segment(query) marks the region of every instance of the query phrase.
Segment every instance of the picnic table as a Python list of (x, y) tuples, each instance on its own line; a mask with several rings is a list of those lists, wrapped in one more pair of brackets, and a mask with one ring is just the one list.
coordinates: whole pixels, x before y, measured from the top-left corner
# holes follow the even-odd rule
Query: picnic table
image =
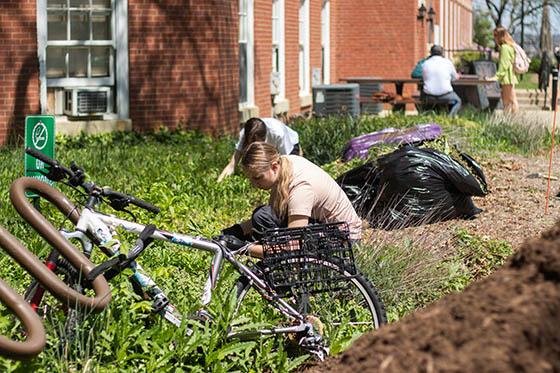
[[(413, 84), (419, 88), (423, 83), (422, 79), (410, 78), (391, 78), (369, 77), (349, 77), (341, 79), (348, 83), (352, 83), (365, 84), (363, 83), (393, 84), (395, 88), (396, 98), (387, 102), (392, 105), (394, 111), (404, 111), (406, 103), (410, 103), (417, 104), (421, 103), (419, 96), (404, 96), (403, 93), (405, 84)], [(465, 75), (461, 75), (460, 79), (452, 81), (452, 85), (458, 87), (477, 87), (481, 85), (494, 84), (495, 82), (479, 78), (477, 75)], [(380, 102), (380, 100), (373, 97), (360, 98), (365, 102)]]

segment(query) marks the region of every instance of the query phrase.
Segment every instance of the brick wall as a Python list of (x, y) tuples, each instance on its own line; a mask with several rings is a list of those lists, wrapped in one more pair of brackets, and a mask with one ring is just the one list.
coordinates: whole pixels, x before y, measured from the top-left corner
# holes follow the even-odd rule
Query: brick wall
[[(362, 76), (395, 77), (409, 77), (411, 72), (418, 60), (426, 55), (426, 23), (416, 19), (418, 4), (417, 0), (396, 0), (392, 1), (374, 0), (338, 0), (331, 5), (333, 20), (331, 27), (332, 43), (333, 47), (331, 59), (333, 65), (331, 77), (333, 82), (342, 82), (342, 78)], [(404, 95), (410, 95), (416, 90), (415, 86), (409, 84), (404, 86)], [(390, 84), (385, 84), (383, 90), (394, 92), (394, 86)]]
[[(259, 109), (259, 116), (272, 116), (272, 99), (270, 93), (270, 75), (272, 68), (272, 0), (255, 0), (254, 9), (255, 44), (255, 104)], [(309, 108), (300, 106), (299, 84), (299, 0), (285, 0), (284, 20), (285, 38), (285, 76), (286, 98), (289, 102), (290, 109), (288, 114), (293, 115)], [(321, 18), (322, 0), (309, 0), (310, 14), (310, 78), (314, 67), (321, 69)]]
[(332, 58), (336, 68), (334, 77), (335, 81), (350, 76), (372, 76), (395, 77), (408, 76), (420, 54), (418, 50), (417, 29), (422, 22), (416, 21), (417, 0), (397, 0), (393, 1), (371, 0), (354, 1), (350, 0), (339, 0), (331, 5), (335, 9), (336, 17), (332, 26), (332, 35), (336, 46)]
[[(238, 0), (163, 0), (159, 1), (129, 0), (130, 115), (135, 130), (142, 131), (162, 126), (174, 128), (179, 124), (188, 129), (198, 129), (212, 134), (233, 133), (238, 130), (239, 67), (238, 62)], [(348, 76), (386, 76), (403, 77), (408, 75), (418, 59), (425, 55), (427, 23), (416, 20), (418, 0), (331, 0), (330, 12), (331, 18), (331, 82), (335, 83)], [(39, 113), (39, 86), (37, 53), (36, 0), (5, 0), (0, 3), (0, 79), (4, 93), (0, 98), (0, 146), (8, 139), (22, 135), (25, 115)], [(261, 116), (270, 116), (272, 109), (269, 82), (272, 65), (271, 45), (272, 41), (272, 2), (268, 0), (254, 0), (254, 18), (255, 44), (254, 55), (255, 101)], [(285, 22), (285, 88), (290, 107), (289, 114), (295, 114), (309, 108), (302, 108), (299, 93), (299, 0), (285, 0), (284, 18)], [(321, 18), (322, 0), (310, 0), (310, 77), (314, 68), (321, 68)], [(468, 39), (470, 34), (470, 0), (443, 0), (460, 3), (465, 12), (462, 18), (460, 34)], [(454, 23), (451, 17), (446, 17), (446, 22)]]
[(254, 3), (254, 71), (255, 97), (255, 105), (259, 107), (259, 115), (263, 117), (270, 117), (272, 108), (270, 91), (270, 75), (272, 68), (272, 5), (271, 1), (256, 0)]
[(286, 68), (285, 72), (286, 78), (286, 97), (290, 103), (290, 114), (299, 113), (300, 111), (299, 84), (299, 0), (285, 0), (285, 52)]
[(3, 0), (0, 4), (0, 83), (1, 87), (0, 102), (0, 145), (22, 138), (24, 126), (25, 116), (39, 113), (39, 86), (37, 48), (36, 15), (36, 0), (13, 0), (9, 1)]
[(129, 0), (129, 48), (130, 70), (130, 114), (135, 130), (145, 130), (161, 125), (172, 128), (179, 124), (190, 129), (196, 129), (215, 134), (237, 130), (239, 86), (238, 43), (238, 2), (230, 0), (173, 0), (157, 1)]

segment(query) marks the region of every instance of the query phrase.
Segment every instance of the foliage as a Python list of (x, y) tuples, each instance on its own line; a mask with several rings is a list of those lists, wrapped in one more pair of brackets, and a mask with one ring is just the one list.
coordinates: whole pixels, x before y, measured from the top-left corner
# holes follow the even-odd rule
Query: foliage
[(536, 56), (532, 58), (531, 59), (529, 67), (529, 72), (537, 73), (538, 74), (540, 72), (541, 58), (542, 57)]
[(477, 61), (485, 58), (484, 51), (461, 51), (454, 54), (454, 64), (458, 72), (461, 73), (466, 74), (470, 72), (471, 66), (473, 61)]
[[(550, 137), (544, 129), (539, 130), (536, 125), (526, 126), (520, 118), (514, 117), (495, 116), (489, 113), (482, 113), (465, 110), (462, 116), (455, 118), (451, 118), (445, 115), (438, 115), (428, 114), (417, 116), (394, 115), (387, 117), (363, 116), (356, 118), (348, 116), (333, 116), (322, 118), (314, 118), (309, 120), (297, 119), (291, 125), (300, 135), (300, 140), (305, 157), (318, 164), (324, 164), (334, 162), (342, 156), (345, 147), (349, 140), (356, 136), (390, 127), (397, 128), (406, 128), (422, 123), (436, 123), (442, 126), (444, 132), (453, 144), (457, 144), (460, 149), (478, 155), (489, 156), (499, 152), (516, 152), (526, 154), (540, 151), (550, 144)], [(373, 156), (379, 155), (381, 149), (375, 148), (370, 151)]]
[(473, 41), (477, 44), (484, 47), (489, 47), (493, 46), (493, 27), (492, 22), (487, 13), (479, 11), (475, 11), (473, 15), (474, 17), (474, 26), (473, 24), (474, 32)]
[[(139, 222), (151, 221), (162, 229), (209, 237), (219, 233), (220, 229), (249, 217), (253, 208), (266, 201), (266, 193), (252, 188), (243, 175), (237, 174), (218, 184), (215, 179), (231, 155), (235, 139), (227, 137), (217, 140), (194, 132), (161, 130), (145, 134), (127, 133), (57, 138), (57, 158), (64, 164), (74, 161), (85, 168), (89, 176), (99, 184), (134, 195), (158, 205), (164, 212), (156, 216), (134, 209)], [(233, 344), (225, 339), (226, 327), (232, 317), (232, 297), (229, 291), (235, 277), (231, 270), (222, 278), (224, 291), (217, 294), (209, 309), (216, 318), (216, 327), (189, 322), (195, 333), (187, 338), (184, 327), (178, 330), (146, 312), (149, 304), (137, 298), (123, 278), (112, 281), (114, 299), (106, 310), (85, 320), (75, 346), (60, 352), (56, 347), (61, 336), (62, 313), (55, 310), (47, 320), (48, 347), (37, 359), (23, 363), (0, 359), (0, 370), (5, 371), (174, 371), (289, 371), (300, 365), (307, 358), (289, 356), (280, 339), (269, 338)], [(466, 117), (453, 119), (443, 116), (340, 117), (296, 121), (293, 126), (299, 133), (305, 155), (335, 176), (364, 161), (358, 160), (345, 164), (338, 161), (346, 142), (355, 136), (388, 127), (404, 128), (419, 123), (438, 122), (450, 139), (465, 149), (484, 156), (500, 151), (535, 152), (551, 140), (538, 131), (531, 135), (521, 127), (469, 113)], [(465, 274), (464, 268), (477, 268), (476, 274), (484, 274), (495, 265), (494, 256), (483, 256), (481, 251), (466, 251), (472, 254), (466, 262), (455, 259), (447, 262), (436, 256), (420, 270), (419, 260), (428, 259), (412, 242), (379, 249), (374, 256), (360, 259), (362, 268), (382, 292), (393, 320), (453, 289), (459, 289), (477, 275), (459, 277)], [(180, 310), (188, 314), (200, 307), (198, 299), (210, 260), (209, 256), (199, 252), (171, 250), (171, 246), (158, 242), (143, 253), (140, 261), (148, 273), (152, 274)], [(38, 256), (43, 259), (51, 249), (15, 212), (9, 201), (9, 186), (12, 181), (23, 174), (22, 148), (6, 147), (0, 149), (0, 223)], [(7, 255), (0, 255), (0, 276), (22, 294), (31, 278)], [(18, 326), (5, 309), (0, 309), (0, 335), (17, 336)], [(252, 322), (267, 321), (270, 309), (255, 307)], [(63, 225), (64, 217), (56, 217), (57, 226)], [(372, 151), (372, 156), (378, 156), (384, 149)], [(463, 237), (461, 244), (474, 241)], [(123, 232), (123, 241), (129, 237)], [(69, 188), (59, 187), (66, 193)]]
[(421, 238), (421, 232), (415, 237), (400, 237), (396, 240), (394, 235), (384, 231), (378, 232), (358, 248), (357, 259), (361, 268), (379, 290), (387, 308), (389, 320), (394, 321), (419, 308), (423, 307), (449, 293), (462, 290), (472, 281), (488, 275), (503, 264), (513, 251), (508, 242), (479, 237), (464, 230), (458, 230), (449, 246), (455, 250), (443, 251), (439, 244), (443, 237), (430, 237), (431, 244), (427, 245)]

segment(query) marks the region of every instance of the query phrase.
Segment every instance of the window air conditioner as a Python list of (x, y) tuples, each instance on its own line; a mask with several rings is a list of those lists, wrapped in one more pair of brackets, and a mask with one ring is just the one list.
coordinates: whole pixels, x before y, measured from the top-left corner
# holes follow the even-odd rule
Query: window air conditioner
[(112, 91), (111, 87), (84, 87), (80, 88), (65, 89), (65, 107), (64, 114), (68, 116), (78, 117), (83, 116), (96, 116), (114, 112), (113, 111)]
[(332, 84), (330, 85), (318, 85), (313, 87), (313, 108), (315, 113), (320, 116), (347, 114), (354, 116), (360, 116), (360, 92), (358, 84)]

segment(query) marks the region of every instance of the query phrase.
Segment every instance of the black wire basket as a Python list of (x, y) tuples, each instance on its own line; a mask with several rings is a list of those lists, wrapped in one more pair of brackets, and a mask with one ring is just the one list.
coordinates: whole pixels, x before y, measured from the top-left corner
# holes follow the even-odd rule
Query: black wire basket
[(331, 223), (325, 224), (310, 225), (305, 227), (276, 229), (267, 231), (262, 241), (263, 247), (263, 271), (268, 283), (282, 296), (290, 296), (295, 292), (317, 293), (334, 291), (346, 286), (347, 281), (340, 281), (356, 274), (356, 269), (351, 244), (349, 238), (349, 231), (347, 223)]

